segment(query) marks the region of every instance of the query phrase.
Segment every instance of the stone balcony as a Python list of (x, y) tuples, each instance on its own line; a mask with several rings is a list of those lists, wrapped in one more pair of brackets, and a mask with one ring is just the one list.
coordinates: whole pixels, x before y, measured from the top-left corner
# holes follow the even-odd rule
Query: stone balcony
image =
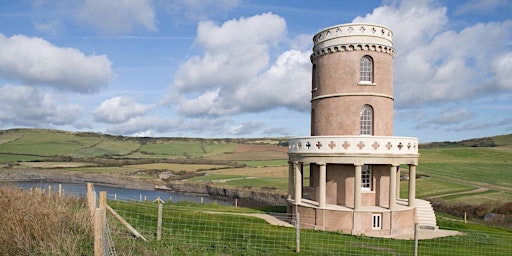
[(290, 139), (288, 154), (303, 154), (336, 155), (376, 155), (409, 156), (418, 156), (418, 139), (410, 137), (380, 136), (366, 136), (314, 136)]

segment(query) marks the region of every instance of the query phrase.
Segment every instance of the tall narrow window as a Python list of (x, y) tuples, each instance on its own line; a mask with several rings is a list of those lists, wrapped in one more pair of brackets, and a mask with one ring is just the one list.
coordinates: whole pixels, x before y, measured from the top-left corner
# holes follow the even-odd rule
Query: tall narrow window
[(372, 179), (371, 166), (369, 165), (363, 165), (361, 175), (361, 186), (362, 190), (371, 190), (371, 183)]
[(360, 134), (363, 135), (373, 135), (373, 108), (369, 105), (364, 105), (361, 110), (360, 117)]
[(373, 81), (373, 61), (371, 57), (369, 56), (364, 56), (361, 58), (360, 65), (360, 82), (363, 83), (371, 84)]
[(317, 89), (318, 84), (317, 77), (318, 79), (317, 72), (317, 68), (316, 64), (313, 64), (312, 73), (312, 91), (318, 90)]

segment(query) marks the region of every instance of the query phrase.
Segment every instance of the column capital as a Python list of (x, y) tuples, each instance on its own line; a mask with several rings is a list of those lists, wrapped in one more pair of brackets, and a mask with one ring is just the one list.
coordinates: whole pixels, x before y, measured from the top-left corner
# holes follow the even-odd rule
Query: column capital
[(324, 162), (317, 162), (319, 163), (315, 163), (320, 166), (324, 166), (327, 164)]

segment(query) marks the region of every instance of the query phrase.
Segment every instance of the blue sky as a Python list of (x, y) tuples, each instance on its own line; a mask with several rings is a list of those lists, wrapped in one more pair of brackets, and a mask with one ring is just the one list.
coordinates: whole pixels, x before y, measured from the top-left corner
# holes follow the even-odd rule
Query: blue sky
[(512, 133), (512, 0), (331, 1), (173, 0), (166, 1), (152, 0), (3, 0), (0, 4), (0, 129), (31, 127), (94, 132), (133, 136), (212, 137), (292, 137), (309, 135), (311, 63), (309, 59), (313, 35), (324, 28), (338, 24), (354, 22), (376, 23), (388, 26), (394, 33), (394, 46), (397, 53), (394, 60), (395, 136), (419, 137), (420, 142), (449, 141)]

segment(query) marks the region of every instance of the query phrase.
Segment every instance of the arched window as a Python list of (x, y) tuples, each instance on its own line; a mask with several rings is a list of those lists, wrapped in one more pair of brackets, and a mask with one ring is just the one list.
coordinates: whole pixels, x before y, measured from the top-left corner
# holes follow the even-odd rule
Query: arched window
[(363, 83), (373, 83), (373, 61), (371, 57), (369, 56), (364, 56), (361, 58), (360, 65), (360, 82)]
[(360, 117), (360, 134), (363, 135), (373, 135), (373, 108), (369, 105), (365, 105), (361, 108)]

